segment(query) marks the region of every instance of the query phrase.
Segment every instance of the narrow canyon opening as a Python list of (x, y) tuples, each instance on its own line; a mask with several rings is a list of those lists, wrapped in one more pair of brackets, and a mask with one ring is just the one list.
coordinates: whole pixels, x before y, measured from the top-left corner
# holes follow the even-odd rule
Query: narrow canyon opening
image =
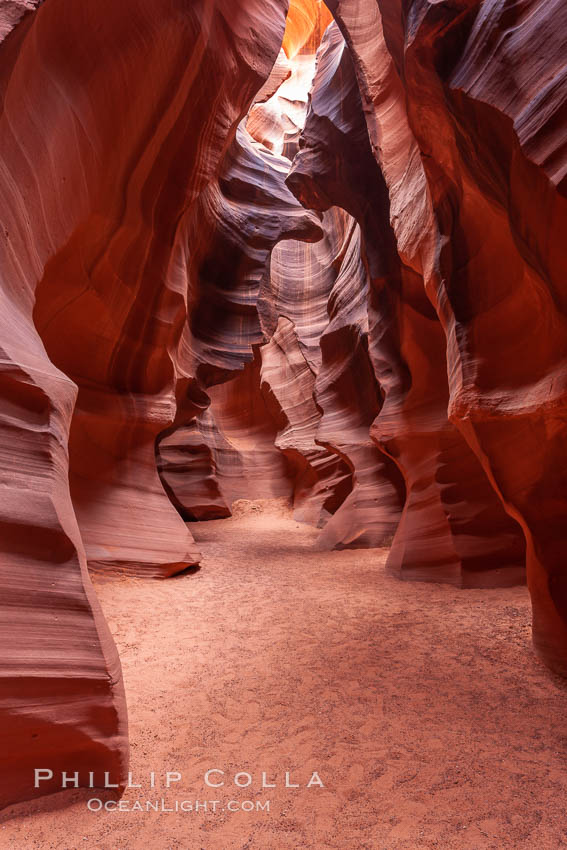
[[(321, 529), (315, 545), (326, 550), (344, 546), (380, 546), (394, 537), (406, 491), (402, 474), (370, 437), (370, 428), (381, 408), (382, 396), (369, 353), (371, 315), (369, 271), (360, 226), (341, 197), (328, 201), (316, 188), (317, 177), (300, 168), (313, 143), (305, 129), (331, 119), (316, 112), (318, 100), (332, 98), (325, 110), (339, 116), (350, 98), (363, 117), (352, 65), (342, 35), (323, 3), (292, 5), (278, 59), (239, 127), (228, 164), (220, 177), (222, 216), (217, 213), (216, 233), (198, 271), (203, 290), (191, 318), (195, 346), (199, 345), (200, 362), (186, 396), (178, 404), (176, 425), (157, 438), (157, 461), (164, 488), (185, 521), (230, 517), (233, 503), (243, 500), (287, 500), (295, 519)], [(367, 133), (360, 125), (365, 146), (352, 147), (353, 157), (371, 153)], [(244, 335), (245, 347), (235, 353), (232, 343)], [(328, 158), (338, 154), (326, 138)], [(335, 132), (345, 134), (345, 127), (330, 125)]]

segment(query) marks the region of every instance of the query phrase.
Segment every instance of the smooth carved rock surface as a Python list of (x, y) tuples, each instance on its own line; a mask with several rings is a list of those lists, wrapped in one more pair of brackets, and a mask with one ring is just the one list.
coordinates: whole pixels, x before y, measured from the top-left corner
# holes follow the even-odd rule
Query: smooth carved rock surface
[(264, 340), (257, 307), (260, 289), (272, 248), (281, 240), (319, 241), (324, 234), (318, 217), (301, 206), (284, 183), (290, 164), (286, 158), (274, 154), (255, 141), (244, 126), (240, 126), (235, 139), (230, 147), (218, 180), (213, 182), (201, 193), (187, 222), (187, 237), (194, 250), (187, 259), (189, 272), (189, 317), (180, 339), (178, 362), (189, 380), (197, 379), (201, 390), (220, 382), (252, 360), (252, 346)]
[[(346, 242), (344, 213), (330, 214), (323, 220), (301, 207), (284, 182), (292, 163), (278, 152), (296, 150), (315, 65), (315, 50), (329, 16), (318, 2), (290, 10), (283, 46), (290, 52), (291, 75), (283, 75), (281, 53), (263, 91), (239, 130), (217, 187), (202, 196), (203, 203), (194, 219), (197, 232), (212, 228), (202, 243), (208, 247), (205, 255), (190, 259), (199, 287), (192, 297), (191, 316), (181, 343), (186, 352), (182, 362), (192, 364), (185, 397), (180, 399), (175, 427), (160, 438), (157, 461), (168, 493), (185, 519), (228, 516), (233, 501), (253, 494), (260, 498), (285, 496), (292, 499), (296, 517), (322, 527), (352, 488), (352, 470), (340, 452), (315, 442), (320, 415), (315, 402), (315, 379), (321, 359), (320, 338), (329, 322), (327, 305)], [(297, 123), (271, 122), (267, 105), (286, 102)], [(281, 335), (291, 347), (283, 351), (277, 342)], [(267, 131), (274, 134), (268, 150), (265, 146)], [(302, 22), (301, 39), (297, 34), (297, 13)], [(289, 49), (289, 29), (294, 33), (293, 49)], [(274, 94), (265, 96), (283, 76)], [(253, 347), (260, 345), (250, 366)], [(368, 432), (363, 439), (371, 446)]]
[(253, 493), (259, 498), (290, 496), (292, 489), (285, 459), (274, 445), (278, 426), (266, 409), (260, 387), (259, 355), (253, 349), (265, 341), (257, 306), (272, 247), (281, 240), (319, 240), (324, 235), (318, 216), (304, 209), (284, 183), (291, 163), (263, 147), (251, 137), (243, 122), (227, 155), (220, 179), (203, 193), (188, 226), (202, 244), (190, 258), (192, 287), (189, 307), (190, 317), (180, 341), (181, 361), (185, 367), (185, 380), (178, 383), (180, 392), (174, 428), (163, 434), (158, 445), (158, 466), (169, 495), (184, 518), (197, 519), (229, 516), (232, 502)]
[(20, 22), (0, 48), (0, 205), (2, 210), (0, 345), (2, 496), (0, 503), (2, 534), (2, 752), (11, 765), (0, 788), (0, 805), (30, 796), (30, 770), (47, 760), (54, 771), (92, 770), (99, 785), (105, 769), (121, 780), (127, 765), (126, 716), (119, 661), (87, 576), (87, 563), (163, 577), (198, 560), (192, 538), (161, 487), (154, 458), (154, 438), (175, 419), (177, 386), (191, 372), (179, 343), (195, 283), (188, 276), (186, 257), (196, 255), (200, 235), (188, 225), (200, 198), (216, 180), (238, 125), (275, 62), (283, 37), (286, 3), (209, 0), (191, 3), (50, 0)]
[[(332, 548), (337, 545), (380, 543), (393, 534), (399, 517), (399, 496), (386, 478), (382, 480), (383, 456), (373, 447), (368, 431), (377, 407), (377, 391), (366, 349), (368, 277), (360, 256), (360, 231), (352, 217), (342, 209), (332, 207), (322, 213), (323, 239), (312, 245), (284, 241), (272, 251), (270, 277), (262, 289), (259, 308), (265, 335), (271, 337), (278, 329), (281, 340), (277, 347), (282, 350), (281, 364), (285, 371), (278, 377), (277, 367), (270, 370), (269, 384), (287, 421), (285, 435), (280, 435), (278, 444), (291, 448), (310, 465), (316, 457), (317, 462), (310, 473), (318, 483), (301, 498), (303, 509), (295, 515), (310, 522), (309, 501), (318, 525), (326, 523), (319, 542), (322, 547)], [(336, 497), (327, 504), (334, 505), (332, 520), (327, 510), (321, 515), (319, 495), (335, 488)], [(261, 350), (263, 357), (274, 351), (273, 347)], [(299, 352), (287, 362), (296, 344)], [(300, 369), (299, 353), (306, 364)], [(348, 496), (348, 503), (344, 510), (340, 507)], [(299, 381), (299, 373), (303, 376), (304, 389)], [(281, 326), (282, 316), (290, 324)], [(319, 448), (313, 456), (313, 445)], [(371, 483), (374, 476), (377, 490)], [(263, 378), (268, 374), (264, 367)]]
[[(422, 276), (401, 260), (389, 223), (390, 205), (382, 175), (372, 155), (352, 63), (336, 25), (330, 27), (319, 52), (307, 121), (287, 182), (305, 205), (323, 212), (324, 237), (314, 246), (291, 240), (275, 244), (257, 303), (265, 345), (261, 348), (264, 397), (274, 400), (273, 422), (285, 421), (275, 444), (297, 465), (257, 464), (255, 478), (259, 493), (276, 486), (270, 475), (290, 473), (296, 516), (324, 527), (319, 545), (378, 545), (396, 534), (388, 566), (405, 577), (444, 580), (466, 585), (509, 583), (523, 579), (523, 544), (516, 524), (508, 518), (475, 456), (447, 418), (448, 393), (443, 329), (425, 294)], [(222, 404), (217, 404), (189, 424), (185, 437), (193, 471), (206, 469), (207, 502), (195, 475), (193, 488), (183, 477), (183, 456), (178, 438), (168, 436), (168, 470), (184, 493), (186, 516), (227, 515), (234, 492), (228, 480), (240, 468), (243, 482), (250, 481), (244, 458), (224, 436)], [(365, 255), (373, 286), (361, 258), (359, 229), (332, 205), (339, 204), (360, 220), (366, 240)], [(223, 477), (228, 474), (226, 489), (232, 496), (219, 499)], [(252, 405), (250, 391), (242, 396), (245, 409)], [(197, 324), (219, 332), (211, 319)], [(276, 138), (283, 139), (287, 131), (279, 125)], [(331, 463), (324, 450), (341, 459)], [(232, 465), (221, 462), (233, 453)], [(277, 486), (282, 494), (286, 487), (281, 480)], [(279, 96), (289, 77), (272, 97)], [(262, 397), (257, 385), (252, 396)], [(301, 360), (292, 352), (298, 346)]]
[(388, 187), (392, 225), (401, 257), (424, 275), (425, 288), (446, 332), (450, 418), (465, 437), (507, 510), (521, 524), (527, 541), (527, 572), (533, 607), (534, 644), (546, 662), (561, 673), (567, 673), (567, 582), (563, 565), (567, 470), (564, 460), (566, 359), (565, 294), (566, 243), (562, 236), (567, 218), (565, 176), (567, 168), (565, 59), (566, 5), (532, 0), (520, 5), (500, 0), (446, 4), (380, 1), (363, 6), (354, 0), (329, 2), (352, 49), (370, 134)]
[[(291, 497), (296, 518), (324, 528), (318, 545), (325, 548), (344, 545), (379, 545), (393, 536), (400, 515), (402, 482), (395, 465), (374, 446), (368, 431), (379, 407), (379, 392), (368, 355), (368, 277), (360, 254), (360, 231), (353, 218), (342, 210), (332, 209), (322, 216), (323, 239), (311, 244), (292, 239), (279, 242), (272, 251), (269, 272), (261, 286), (258, 310), (265, 341), (255, 354), (261, 358), (261, 373), (249, 366), (221, 386), (206, 388), (210, 403), (205, 410), (161, 439), (159, 451), (161, 474), (182, 515), (190, 519), (228, 515), (233, 501), (252, 492), (260, 497)], [(274, 447), (282, 453), (278, 461)]]
[[(321, 359), (314, 396), (323, 414), (317, 433), (318, 442), (339, 453), (352, 468), (353, 490), (322, 532), (319, 545), (330, 548), (343, 544), (380, 545), (392, 538), (400, 519), (404, 488), (401, 477), (393, 462), (377, 449), (370, 437), (369, 429), (381, 406), (381, 393), (369, 355), (369, 334), (375, 318), (371, 302), (368, 271), (362, 259), (360, 229), (349, 215), (345, 219), (337, 209), (333, 218), (346, 223), (344, 242), (336, 253), (341, 257), (341, 267), (327, 294), (326, 319), (320, 338)], [(345, 203), (345, 196), (350, 190), (352, 173), (342, 172), (344, 164), (354, 162), (365, 150), (367, 143), (366, 126), (360, 120), (358, 91), (341, 35), (335, 26), (330, 26), (317, 57), (317, 70), (310, 96), (310, 106), (298, 153), (286, 182), (305, 205), (321, 211), (331, 210), (335, 203), (356, 216), (359, 211), (356, 203)], [(353, 189), (353, 195), (363, 190), (358, 186)], [(331, 260), (330, 267), (335, 269), (337, 261)], [(362, 126), (362, 140), (356, 136)]]
[[(447, 420), (448, 393), (443, 329), (425, 293), (422, 278), (401, 262), (389, 221), (389, 201), (383, 177), (371, 149), (352, 61), (336, 23), (327, 32), (320, 49), (309, 112), (298, 153), (287, 182), (305, 204), (323, 210), (333, 203), (341, 205), (360, 220), (372, 289), (361, 289), (360, 305), (354, 297), (352, 281), (357, 279), (352, 262), (343, 286), (333, 300), (333, 319), (320, 344), (334, 359), (333, 373), (342, 348), (344, 360), (353, 359), (350, 380), (344, 381), (345, 399), (328, 398), (334, 419), (351, 417), (364, 434), (370, 432), (386, 455), (397, 463), (404, 479), (406, 495), (402, 517), (392, 514), (391, 535), (397, 530), (387, 566), (404, 577), (452, 581), (466, 586), (515, 582), (522, 578), (524, 550), (519, 527), (507, 516), (480, 465), (458, 431)], [(375, 482), (375, 498), (366, 497), (366, 510), (378, 520), (379, 506), (384, 511), (404, 489), (390, 462), (376, 450), (363, 467)], [(366, 370), (355, 356), (359, 347), (351, 337), (356, 315), (363, 334)], [(328, 440), (340, 446), (341, 424), (337, 432), (328, 427)], [(358, 393), (348, 392), (354, 381), (363, 389), (365, 372), (368, 389)], [(369, 401), (375, 383), (374, 402), (364, 411), (364, 400)], [(351, 499), (340, 510), (352, 514)], [(348, 332), (343, 346), (339, 337), (341, 328)], [(365, 444), (358, 438), (357, 451)]]
[(288, 13), (282, 47), (288, 59), (292, 60), (302, 52), (315, 55), (319, 46), (323, 34), (326, 28), (333, 20), (332, 15), (322, 0), (292, 0)]
[[(396, 486), (400, 482), (396, 470), (392, 470), (396, 484), (391, 483), (384, 469), (393, 465), (373, 446), (368, 430), (379, 407), (379, 393), (369, 360), (367, 339), (368, 323), (367, 303), (368, 277), (360, 256), (360, 230), (349, 214), (335, 207), (324, 212), (325, 239), (315, 245), (300, 247), (293, 243), (283, 244), (272, 256), (271, 292), (263, 298), (291, 322), (301, 351), (313, 376), (313, 411), (320, 411), (312, 425), (312, 441), (335, 456), (350, 473), (349, 497), (343, 497), (322, 532), (318, 545), (327, 548), (350, 544), (379, 545), (392, 536), (399, 520), (400, 496)], [(297, 378), (282, 382), (288, 398), (280, 391), (283, 411), (294, 409), (287, 399), (291, 398)], [(293, 421), (286, 441), (292, 445), (297, 428)], [(278, 382), (273, 378), (270, 383), (276, 388)], [(310, 455), (300, 450), (304, 458)]]
[[(262, 95), (251, 109), (247, 121), (247, 129), (254, 138), (276, 153), (292, 158), (297, 150), (297, 142), (305, 121), (309, 91), (315, 70), (316, 53), (324, 31), (333, 18), (322, 0), (294, 0), (290, 5), (282, 47), (284, 59), (280, 56), (265, 87), (272, 95), (268, 98)], [(288, 70), (288, 74), (276, 88), (273, 84), (281, 76), (283, 64)]]
[(321, 416), (314, 399), (316, 377), (301, 348), (296, 327), (290, 318), (280, 317), (270, 342), (261, 348), (262, 364), (262, 385), (275, 419), (281, 425), (275, 443), (288, 460), (293, 473), (293, 496), (294, 518), (318, 527), (323, 526), (339, 507), (352, 487), (351, 470), (341, 457), (319, 444), (316, 439)]
[(159, 444), (159, 466), (161, 474), (173, 502), (186, 520), (216, 519), (231, 516), (233, 503), (240, 499), (249, 499), (252, 494), (256, 499), (292, 498), (292, 478), (285, 458), (276, 445), (278, 427), (261, 391), (260, 356), (257, 350), (254, 359), (230, 380), (208, 389), (209, 403), (205, 410), (164, 437)]
[[(273, 156), (251, 144), (264, 163), (263, 184), (258, 183), (257, 200), (271, 191), (271, 204), (259, 205), (257, 218), (250, 184), (243, 181), (240, 185), (248, 188), (249, 203), (245, 210), (249, 231), (242, 227), (229, 230), (223, 217), (223, 237), (232, 232), (238, 251), (250, 251), (250, 257), (235, 262), (225, 244), (220, 255), (227, 258), (227, 265), (217, 270), (225, 290), (232, 282), (238, 294), (244, 282), (250, 298), (248, 317), (255, 333), (242, 335), (243, 324), (233, 303), (227, 306), (228, 321), (218, 322), (219, 301), (210, 299), (211, 286), (203, 287), (204, 298), (218, 321), (195, 322), (196, 333), (216, 329), (215, 347), (192, 344), (200, 383), (189, 385), (189, 402), (180, 402), (178, 420), (186, 410), (188, 419), (163, 436), (159, 444), (159, 468), (166, 486), (182, 515), (190, 519), (229, 515), (232, 502), (252, 493), (259, 498), (286, 496), (293, 500), (296, 518), (322, 526), (349, 492), (351, 479), (350, 467), (335, 452), (316, 444), (315, 437), (320, 417), (314, 400), (315, 374), (320, 358), (319, 337), (328, 321), (326, 305), (335, 275), (333, 264), (342, 251), (335, 224), (346, 217), (328, 215), (326, 223), (304, 210), (284, 184), (291, 162)], [(288, 206), (279, 205), (278, 228), (273, 229), (273, 217), (263, 219), (279, 198), (285, 198)], [(266, 245), (286, 237), (274, 247), (268, 268), (268, 251), (253, 250), (263, 235)], [(303, 238), (320, 240), (313, 244), (288, 237), (302, 234), (298, 221), (303, 223)], [(230, 322), (238, 323), (240, 338), (230, 337)], [(252, 268), (253, 287), (241, 273)], [(236, 341), (241, 340), (240, 361), (235, 360)], [(253, 345), (263, 342), (250, 365)], [(286, 162), (285, 171), (272, 167)], [(229, 377), (227, 384), (213, 386)], [(244, 373), (233, 373), (244, 365)]]
[(567, 8), (560, 0), (455, 0), (326, 0), (337, 24), (319, 0), (293, 0), (285, 32), (286, 0), (80, 0), (5, 0), (0, 3), (0, 407), (2, 591), (1, 748), (11, 768), (0, 784), (0, 806), (29, 797), (32, 768), (47, 759), (51, 769), (124, 779), (127, 763), (127, 722), (120, 664), (86, 568), (166, 578), (200, 559), (184, 519), (223, 517), (241, 497), (290, 499), (296, 518), (320, 527), (319, 547), (383, 545), (394, 535), (388, 566), (403, 577), (445, 580), (468, 586), (517, 581), (526, 557), (537, 648), (549, 666), (567, 676), (567, 580), (564, 567), (566, 398), (567, 132), (565, 39)]

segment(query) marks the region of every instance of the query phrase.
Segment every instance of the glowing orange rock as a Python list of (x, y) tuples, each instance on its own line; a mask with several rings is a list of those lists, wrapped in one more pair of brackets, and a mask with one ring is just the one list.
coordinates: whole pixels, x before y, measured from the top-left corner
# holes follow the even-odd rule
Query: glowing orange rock
[(283, 43), (283, 48), (288, 59), (292, 59), (305, 48), (309, 52), (315, 52), (321, 40), (322, 35), (325, 29), (333, 19), (328, 9), (321, 0), (291, 0), (288, 13)]

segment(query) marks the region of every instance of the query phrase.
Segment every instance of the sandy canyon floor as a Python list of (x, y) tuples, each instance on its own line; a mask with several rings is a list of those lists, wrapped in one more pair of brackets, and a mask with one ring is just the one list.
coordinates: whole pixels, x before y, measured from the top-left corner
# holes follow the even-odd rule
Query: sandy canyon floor
[[(313, 548), (316, 531), (295, 522), (273, 506), (250, 505), (234, 519), (191, 525), (204, 557), (200, 570), (164, 582), (95, 578), (96, 587), (121, 654), (129, 707), (133, 781), (144, 786), (125, 793), (129, 805), (149, 800), (173, 809), (176, 801), (201, 802), (199, 812), (87, 811), (88, 793), (71, 791), (4, 811), (0, 817), (0, 847), (21, 850), (146, 850), (297, 850), (416, 850), (430, 848), (469, 850), (556, 850), (567, 845), (567, 687), (544, 670), (531, 651), (527, 589), (463, 591), (440, 585), (403, 583), (384, 574), (385, 550), (320, 553)], [(225, 787), (206, 787), (203, 774), (212, 768), (226, 772), (211, 774), (211, 781), (225, 780)], [(253, 777), (251, 786), (238, 788), (231, 779), (241, 771)], [(183, 780), (164, 789), (164, 773), (180, 771)], [(305, 786), (315, 770), (326, 787)], [(300, 788), (285, 788), (285, 771)], [(262, 789), (262, 771), (275, 788)], [(156, 788), (150, 789), (150, 770), (156, 773)], [(268, 802), (270, 809), (244, 810)]]

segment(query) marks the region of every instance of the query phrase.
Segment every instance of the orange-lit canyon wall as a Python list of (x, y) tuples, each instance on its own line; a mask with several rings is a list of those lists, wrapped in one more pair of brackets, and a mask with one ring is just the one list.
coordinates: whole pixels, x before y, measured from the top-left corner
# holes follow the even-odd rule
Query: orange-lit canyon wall
[[(2, 590), (0, 747), (8, 764), (0, 789), (0, 805), (34, 794), (32, 769), (46, 763), (56, 771), (92, 770), (99, 786), (105, 769), (122, 781), (127, 765), (127, 726), (120, 663), (88, 577), (87, 567), (125, 570), (149, 576), (166, 576), (199, 560), (191, 535), (164, 492), (155, 463), (155, 437), (175, 420), (177, 387), (193, 379), (191, 353), (186, 343), (188, 307), (200, 292), (191, 263), (204, 254), (214, 225), (202, 212), (220, 190), (219, 178), (239, 123), (270, 72), (281, 45), (287, 9), (286, 0), (199, 0), (189, 3), (184, 0), (48, 0), (13, 29), (0, 47), (0, 298), (0, 406)], [(297, 206), (301, 223), (313, 218)]]
[[(372, 154), (352, 60), (337, 25), (333, 23), (323, 40), (301, 147), (294, 161), (287, 183), (306, 206), (324, 210), (332, 203), (340, 204), (359, 220), (364, 238), (364, 252), (371, 284), (365, 308), (368, 318), (367, 346), (372, 367), (384, 400), (369, 419), (370, 434), (386, 456), (394, 460), (403, 476), (407, 495), (388, 561), (389, 568), (405, 577), (450, 581), (467, 586), (520, 581), (525, 552), (519, 528), (504, 510), (480, 464), (456, 428), (447, 419), (448, 393), (444, 330), (425, 292), (423, 277), (401, 262), (390, 220), (390, 201), (382, 173)], [(360, 408), (368, 393), (362, 392), (352, 406)], [(354, 347), (346, 342), (343, 357)], [(334, 352), (341, 347), (335, 338)], [(351, 376), (356, 382), (359, 368)]]
[(565, 519), (567, 504), (566, 420), (567, 336), (565, 323), (567, 247), (563, 234), (567, 220), (567, 136), (566, 83), (567, 7), (561, 2), (490, 0), (460, 0), (454, 3), (328, 0), (351, 49), (373, 149), (389, 190), (391, 225), (403, 263), (424, 277), (425, 290), (444, 328), (449, 385), (448, 416), (466, 439), (507, 511), (521, 524), (527, 543), (527, 572), (534, 613), (534, 644), (544, 660), (559, 673), (567, 674), (567, 597)]
[(0, 747), (13, 768), (0, 788), (0, 806), (30, 796), (30, 771), (43, 761), (55, 770), (109, 772), (123, 780), (127, 766), (127, 722), (119, 659), (89, 580), (88, 569), (164, 578), (200, 561), (186, 520), (226, 517), (237, 498), (287, 498), (297, 519), (319, 527), (319, 548), (391, 545), (388, 568), (401, 578), (452, 582), (464, 587), (506, 585), (528, 579), (533, 602), (535, 646), (549, 666), (567, 675), (565, 363), (567, 111), (567, 10), (559, 0), (455, 0), (327, 0), (292, 0), (286, 28), (287, 0), (24, 0), (0, 6), (0, 388), (2, 639)]

